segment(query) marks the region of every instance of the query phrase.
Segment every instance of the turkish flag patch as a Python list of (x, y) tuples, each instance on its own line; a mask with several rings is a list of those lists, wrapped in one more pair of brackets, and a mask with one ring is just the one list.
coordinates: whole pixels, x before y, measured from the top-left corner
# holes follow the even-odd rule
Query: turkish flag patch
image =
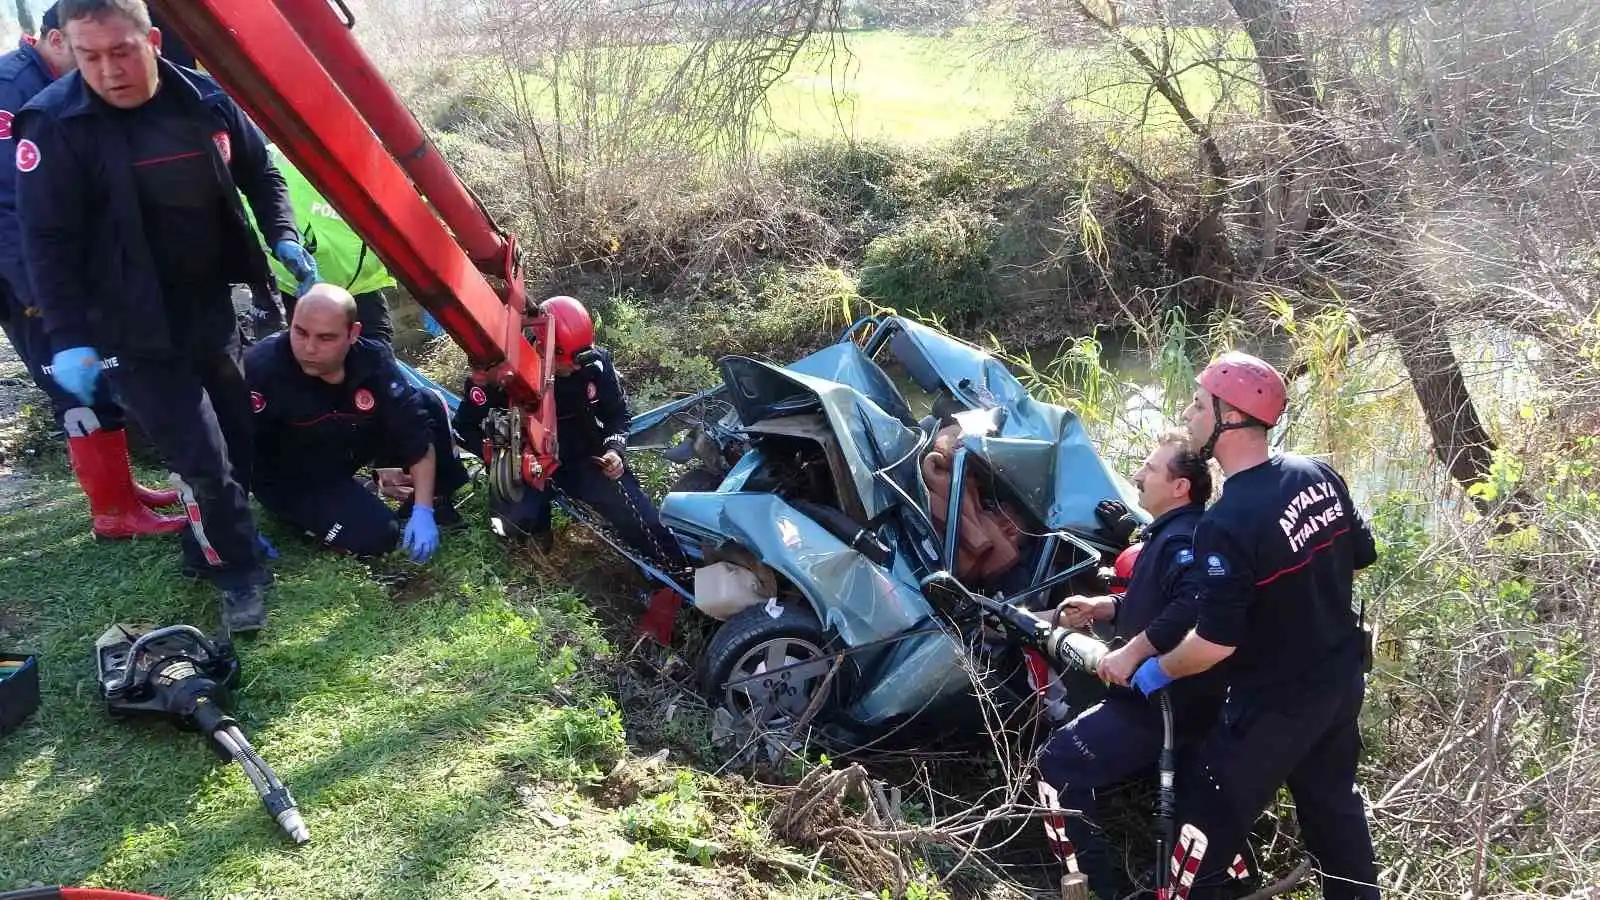
[(13, 135), (12, 125), (14, 116), (13, 113), (7, 110), (0, 109), (0, 139), (10, 139)]
[(472, 403), (479, 406), (485, 405), (487, 401), (486, 393), (482, 387), (474, 386), (469, 390), (469, 397)]
[(28, 139), (24, 139), (17, 143), (15, 161), (18, 171), (25, 173), (33, 171), (37, 168), (42, 160), (42, 156), (36, 144)]
[(598, 396), (598, 390), (596, 384), (592, 381), (587, 384), (587, 393), (588, 399), (592, 402), (597, 400)]
[(212, 134), (211, 138), (225, 164), (231, 164), (231, 139), (228, 131), (219, 131)]
[(375, 399), (370, 390), (363, 388), (357, 391), (354, 396), (354, 402), (357, 409), (364, 412), (373, 410), (375, 403)]
[(266, 401), (263, 395), (258, 392), (251, 392), (251, 403), (253, 412), (259, 414), (266, 408)]

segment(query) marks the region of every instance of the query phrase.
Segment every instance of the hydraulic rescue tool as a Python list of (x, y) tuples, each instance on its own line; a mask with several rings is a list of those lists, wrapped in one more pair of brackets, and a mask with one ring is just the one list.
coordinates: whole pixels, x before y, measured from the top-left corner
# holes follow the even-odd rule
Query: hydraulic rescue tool
[(227, 642), (214, 642), (192, 626), (177, 625), (160, 628), (114, 624), (96, 642), (98, 681), (109, 712), (115, 716), (164, 718), (181, 729), (199, 731), (221, 758), (238, 762), (255, 788), (270, 815), (298, 845), (311, 837), (287, 788), (240, 731), (237, 722), (224, 711), (240, 675), (240, 665)]
[[(976, 612), (1014, 636), (1023, 646), (1039, 653), (1053, 666), (1062, 670), (1096, 673), (1100, 662), (1110, 650), (1106, 644), (1090, 635), (1054, 626), (1027, 610), (971, 591), (949, 572), (935, 572), (922, 580), (923, 592), (937, 608), (954, 619)], [(1160, 691), (1152, 698), (1158, 703), (1163, 725), (1163, 739), (1158, 761), (1158, 794), (1152, 825), (1157, 844), (1157, 897), (1170, 896), (1170, 872), (1162, 862), (1168, 859), (1173, 847), (1176, 810), (1176, 761), (1174, 719), (1167, 691)]]

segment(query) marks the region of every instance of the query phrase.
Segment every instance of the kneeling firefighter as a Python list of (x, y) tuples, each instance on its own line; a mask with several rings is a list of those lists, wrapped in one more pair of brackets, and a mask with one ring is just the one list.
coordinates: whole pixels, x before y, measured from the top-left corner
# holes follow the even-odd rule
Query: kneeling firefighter
[[(445, 407), (437, 398), (412, 386), (386, 343), (363, 338), (357, 303), (349, 292), (335, 285), (317, 284), (298, 301), (289, 331), (271, 336), (251, 348), (244, 360), (251, 393), (257, 454), (253, 489), (265, 510), (311, 536), (327, 548), (359, 556), (381, 555), (400, 545), (416, 562), (426, 562), (439, 547), (439, 529), (461, 522), (452, 497), (469, 480), (452, 444)], [(355, 478), (365, 466), (405, 468), (410, 475), (411, 497), (396, 513)]]
[[(554, 320), (554, 388), (560, 465), (543, 491), (525, 491), (521, 500), (491, 509), (495, 530), (503, 536), (529, 539), (544, 552), (552, 548), (551, 505), (556, 494), (585, 504), (606, 520), (625, 544), (656, 563), (671, 568), (683, 566), (683, 556), (673, 535), (661, 525), (656, 509), (623, 459), (630, 416), (626, 395), (609, 353), (594, 345), (594, 324), (588, 311), (575, 297), (555, 296), (540, 304), (539, 311)], [(470, 376), (463, 387), (462, 400), (452, 423), (464, 450), (484, 456), (484, 422), (490, 410), (507, 408), (507, 398), (501, 387)], [(540, 338), (529, 330), (527, 337), (537, 345)]]
[[(1191, 449), (1181, 431), (1165, 435), (1134, 477), (1141, 506), (1155, 518), (1144, 530), (1142, 548), (1135, 558), (1122, 597), (1069, 597), (1058, 610), (1057, 626), (1082, 629), (1096, 621), (1113, 623), (1119, 647), (1099, 661), (1096, 673), (1113, 686), (1105, 699), (1060, 727), (1050, 737), (1039, 760), (1041, 805), (1074, 813), (1046, 818), (1046, 834), (1069, 872), (1083, 872), (1093, 893), (1104, 900), (1125, 894), (1096, 820), (1096, 791), (1155, 767), (1163, 742), (1164, 728), (1160, 710), (1143, 695), (1147, 692), (1134, 676), (1142, 661), (1176, 646), (1195, 624), (1198, 576), (1194, 562), (1193, 536), (1213, 487), (1207, 461)], [(1224, 694), (1220, 674), (1176, 682), (1170, 693), (1178, 740), (1199, 737), (1215, 718)], [(1130, 550), (1117, 560), (1120, 571)]]

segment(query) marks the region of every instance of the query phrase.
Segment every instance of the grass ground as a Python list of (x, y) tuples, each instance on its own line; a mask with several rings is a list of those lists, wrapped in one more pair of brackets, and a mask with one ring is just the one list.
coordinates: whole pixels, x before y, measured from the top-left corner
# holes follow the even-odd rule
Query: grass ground
[(52, 476), (31, 479), (0, 514), (0, 647), (25, 649), (41, 656), (43, 707), (23, 728), (0, 741), (0, 891), (36, 882), (108, 885), (176, 898), (271, 897), (326, 898), (809, 896), (814, 887), (759, 884), (747, 872), (724, 864), (677, 819), (696, 820), (696, 776), (685, 775), (627, 805), (601, 800), (607, 770), (628, 754), (621, 711), (610, 697), (607, 662), (613, 651), (590, 603), (565, 584), (533, 576), (482, 531), (448, 535), (439, 557), (423, 568), (394, 558), (368, 564), (316, 552), (294, 535), (267, 529), (281, 551), (268, 631), (239, 642), (244, 671), (235, 711), (243, 728), (295, 794), (313, 838), (296, 850), (269, 819), (237, 766), (221, 764), (197, 738), (159, 723), (118, 723), (104, 715), (93, 680), (93, 641), (112, 622), (190, 623), (209, 631), (217, 622), (210, 591), (177, 578), (171, 541), (97, 542), (89, 537), (83, 500), (58, 465)]

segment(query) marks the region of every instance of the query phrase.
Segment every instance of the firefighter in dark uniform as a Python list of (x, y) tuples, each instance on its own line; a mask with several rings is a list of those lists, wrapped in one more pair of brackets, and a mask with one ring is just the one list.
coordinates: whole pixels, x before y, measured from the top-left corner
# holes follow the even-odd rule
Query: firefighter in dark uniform
[(1200, 773), (1180, 784), (1182, 799), (1175, 854), (1179, 895), (1215, 897), (1226, 881), (1224, 872), (1257, 817), (1286, 782), (1293, 797), (1302, 833), (1323, 877), (1323, 895), (1332, 898), (1377, 898), (1376, 863), (1363, 801), (1355, 783), (1360, 744), (1358, 719), (1363, 702), (1369, 642), (1352, 604), (1353, 573), (1377, 561), (1375, 541), (1340, 475), (1321, 461), (1269, 451), (1268, 432), (1286, 408), (1283, 378), (1268, 364), (1244, 353), (1227, 353), (1204, 369), (1185, 419), (1192, 439), (1218, 460), (1227, 477), (1221, 499), (1205, 514), (1195, 532), (1195, 553), (1201, 589), (1196, 629), (1171, 653), (1144, 662), (1133, 682), (1148, 693), (1228, 661), (1226, 703), (1199, 751)]
[[(594, 327), (588, 310), (575, 298), (559, 296), (546, 300), (540, 307), (555, 323), (554, 383), (559, 466), (545, 491), (527, 491), (520, 502), (511, 507), (491, 510), (496, 531), (503, 536), (531, 539), (544, 552), (552, 548), (551, 519), (552, 490), (587, 505), (608, 522), (624, 543), (655, 563), (675, 567), (682, 564), (682, 555), (673, 536), (661, 525), (657, 511), (623, 460), (630, 417), (626, 396), (608, 352), (594, 346)], [(506, 408), (506, 396), (497, 385), (481, 384), (469, 377), (453, 423), (463, 447), (475, 454), (483, 454), (483, 422), (491, 409)]]
[[(1126, 894), (1096, 820), (1096, 791), (1134, 776), (1155, 765), (1162, 745), (1163, 727), (1159, 709), (1126, 685), (1142, 661), (1176, 646), (1194, 625), (1198, 584), (1192, 537), (1213, 487), (1207, 462), (1190, 448), (1182, 432), (1165, 435), (1134, 477), (1141, 506), (1155, 518), (1145, 528), (1125, 591), (1120, 597), (1071, 597), (1061, 605), (1056, 625), (1082, 629), (1097, 621), (1111, 623), (1120, 646), (1101, 661), (1099, 675), (1113, 686), (1105, 699), (1053, 732), (1039, 761), (1043, 806), (1079, 811), (1081, 815), (1047, 818), (1046, 831), (1064, 864), (1088, 877), (1090, 890), (1103, 899)], [(1171, 699), (1179, 740), (1196, 739), (1214, 722), (1222, 697), (1221, 673), (1209, 673), (1175, 684)]]
[[(249, 348), (244, 359), (254, 413), (256, 459), (254, 491), (264, 509), (331, 548), (362, 556), (386, 554), (399, 542), (415, 562), (425, 562), (439, 546), (439, 527), (459, 523), (451, 498), (469, 479), (455, 451), (444, 405), (436, 397), (418, 390), (407, 380), (386, 343), (363, 338), (357, 303), (348, 291), (335, 285), (319, 284), (298, 300), (289, 330), (275, 334)], [(406, 468), (412, 492), (399, 516), (354, 478), (366, 466)]]
[(41, 92), (15, 118), (18, 207), (29, 274), (53, 349), (51, 377), (87, 405), (103, 369), (117, 399), (165, 458), (191, 515), (183, 550), (185, 572), (209, 580), (222, 591), (224, 624), (231, 630), (256, 630), (265, 624), (266, 552), (248, 508), (250, 404), (242, 372), (230, 285), (266, 282), (270, 277), (265, 257), (242, 212), (241, 189), (279, 258), (313, 283), (316, 267), (299, 242), (282, 179), (270, 163), (262, 136), (211, 78), (159, 58), (160, 32), (152, 30), (143, 0), (60, 0), (60, 18), (78, 67)]
[(13, 132), (14, 114), (57, 77), (71, 71), (76, 64), (61, 28), (57, 6), (52, 6), (43, 13), (40, 39), (23, 35), (17, 49), (0, 58), (0, 154), (8, 168), (0, 177), (0, 325), (37, 386), (47, 395), (56, 426), (66, 432), (72, 468), (89, 502), (93, 534), (112, 539), (177, 532), (188, 525), (184, 517), (158, 515), (152, 509), (177, 504), (177, 491), (148, 489), (132, 479), (123, 413), (102, 385), (88, 407), (50, 378), (51, 346), (39, 308), (34, 304), (22, 244), (20, 224), (16, 214), (16, 143)]

